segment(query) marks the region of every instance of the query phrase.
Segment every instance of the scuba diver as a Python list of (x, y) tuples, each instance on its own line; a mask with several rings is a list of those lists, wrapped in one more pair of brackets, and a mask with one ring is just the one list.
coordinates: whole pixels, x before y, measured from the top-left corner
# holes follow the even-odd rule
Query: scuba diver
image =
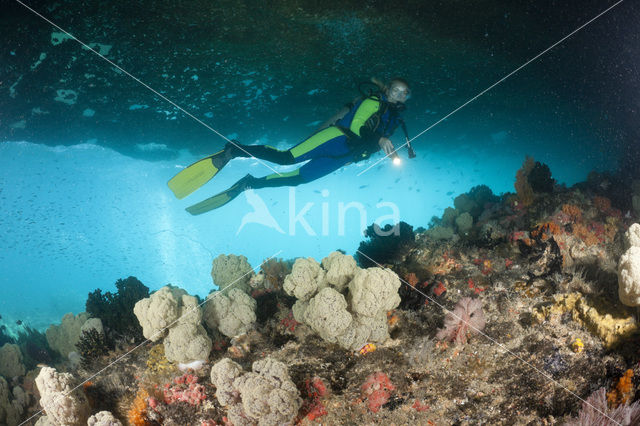
[[(226, 144), (222, 151), (202, 159), (181, 171), (169, 181), (168, 185), (177, 198), (181, 199), (203, 185), (213, 177), (231, 160), (238, 157), (252, 157), (282, 165), (290, 165), (307, 161), (304, 165), (290, 172), (282, 173), (275, 173), (259, 178), (247, 174), (228, 189), (185, 209), (191, 214), (198, 215), (225, 205), (246, 190), (269, 187), (292, 186), (310, 182), (333, 172), (345, 165), (366, 159), (381, 149), (387, 155), (397, 156), (393, 144), (389, 138), (398, 126), (402, 125), (407, 140), (406, 128), (400, 117), (405, 101), (410, 97), (410, 89), (407, 81), (401, 78), (394, 78), (386, 85), (374, 79), (371, 80), (376, 88), (365, 93), (362, 89), (364, 83), (360, 85), (362, 97), (348, 105), (321, 126), (319, 130), (308, 138), (287, 150), (281, 150), (265, 145), (243, 145), (236, 142)], [(410, 158), (415, 155), (408, 144)]]

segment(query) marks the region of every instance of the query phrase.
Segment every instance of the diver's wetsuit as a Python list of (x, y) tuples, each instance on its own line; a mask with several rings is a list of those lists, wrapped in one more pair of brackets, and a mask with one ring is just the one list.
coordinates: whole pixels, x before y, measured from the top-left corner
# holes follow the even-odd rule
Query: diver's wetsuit
[(247, 153), (256, 158), (283, 165), (294, 164), (309, 160), (306, 164), (293, 171), (279, 174), (275, 173), (262, 178), (250, 176), (243, 178), (243, 182), (247, 187), (256, 188), (284, 186), (294, 186), (312, 181), (328, 174), (351, 162), (356, 162), (368, 158), (380, 149), (378, 142), (381, 137), (390, 137), (400, 123), (400, 119), (397, 106), (386, 101), (384, 94), (379, 94), (362, 99), (355, 103), (346, 115), (331, 126), (321, 130), (288, 150), (283, 151), (264, 145), (240, 145), (245, 152), (237, 148), (233, 149), (233, 157), (248, 157)]

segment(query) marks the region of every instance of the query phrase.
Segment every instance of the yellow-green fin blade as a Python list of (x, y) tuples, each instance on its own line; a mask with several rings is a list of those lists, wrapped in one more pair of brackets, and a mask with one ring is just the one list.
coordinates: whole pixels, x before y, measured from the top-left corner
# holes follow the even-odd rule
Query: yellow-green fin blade
[(225, 191), (186, 208), (189, 213), (193, 215), (199, 215), (218, 208), (226, 204), (233, 199), (227, 191)]
[(194, 163), (181, 171), (167, 182), (169, 187), (178, 199), (182, 199), (196, 190), (206, 183), (218, 173), (219, 169), (215, 167), (212, 161), (212, 158), (224, 151), (221, 151), (211, 156), (206, 157)]

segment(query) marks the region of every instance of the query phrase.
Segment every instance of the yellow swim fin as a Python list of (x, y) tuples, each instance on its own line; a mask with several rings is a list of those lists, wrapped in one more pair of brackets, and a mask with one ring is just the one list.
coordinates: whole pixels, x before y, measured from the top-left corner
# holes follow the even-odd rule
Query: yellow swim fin
[(226, 190), (200, 202), (186, 208), (189, 213), (193, 215), (199, 215), (223, 206), (235, 198), (248, 188), (252, 187), (254, 182), (256, 181), (254, 177), (248, 174)]
[(224, 149), (214, 154), (204, 158), (192, 164), (181, 171), (167, 182), (169, 187), (178, 199), (182, 199), (202, 186), (215, 176), (219, 171), (229, 160), (225, 161), (223, 153), (226, 151)]
[(193, 205), (186, 208), (187, 212), (193, 215), (199, 215), (218, 208), (226, 204), (233, 199), (225, 190), (224, 192), (220, 193)]

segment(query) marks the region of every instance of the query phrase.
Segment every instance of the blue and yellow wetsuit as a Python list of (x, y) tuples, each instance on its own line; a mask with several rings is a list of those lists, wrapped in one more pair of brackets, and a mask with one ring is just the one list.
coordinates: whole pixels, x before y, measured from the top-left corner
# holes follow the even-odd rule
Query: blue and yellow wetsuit
[(356, 162), (368, 158), (380, 149), (378, 142), (381, 137), (390, 137), (401, 122), (397, 107), (387, 101), (383, 93), (362, 99), (352, 105), (348, 113), (332, 125), (319, 131), (290, 149), (282, 151), (265, 145), (241, 145), (246, 152), (234, 151), (234, 157), (247, 156), (247, 153), (257, 158), (283, 165), (294, 164), (309, 161), (294, 171), (279, 174), (275, 173), (262, 178), (252, 178), (250, 184), (252, 188), (291, 186), (309, 182), (324, 176), (351, 162)]

